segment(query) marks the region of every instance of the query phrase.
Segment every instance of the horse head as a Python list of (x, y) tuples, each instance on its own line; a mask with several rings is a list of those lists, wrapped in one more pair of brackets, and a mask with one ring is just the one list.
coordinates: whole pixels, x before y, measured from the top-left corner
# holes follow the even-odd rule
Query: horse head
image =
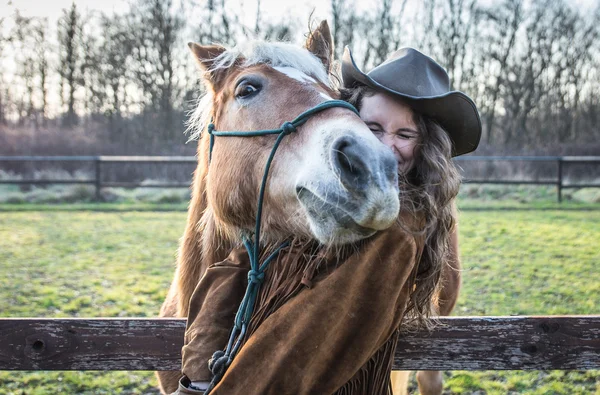
[[(327, 23), (323, 23), (310, 35), (305, 48), (283, 43), (252, 42), (244, 48), (227, 49), (220, 46), (207, 46), (191, 43), (190, 48), (202, 70), (207, 92), (192, 117), (191, 126), (199, 135), (199, 161), (204, 165), (206, 206), (202, 221), (212, 221), (216, 232), (230, 240), (239, 239), (239, 234), (253, 230), (256, 222), (259, 190), (267, 161), (277, 136), (233, 137), (216, 137), (211, 148), (205, 128), (210, 119), (216, 130), (241, 132), (274, 129), (319, 104), (340, 97), (329, 78), (333, 48)], [(397, 165), (393, 155), (377, 139), (354, 112), (347, 108), (330, 108), (316, 114), (283, 139), (270, 166), (262, 215), (262, 238), (265, 243), (276, 243), (293, 235), (317, 240), (328, 245), (348, 243), (362, 239), (390, 226), (396, 219), (399, 211)]]

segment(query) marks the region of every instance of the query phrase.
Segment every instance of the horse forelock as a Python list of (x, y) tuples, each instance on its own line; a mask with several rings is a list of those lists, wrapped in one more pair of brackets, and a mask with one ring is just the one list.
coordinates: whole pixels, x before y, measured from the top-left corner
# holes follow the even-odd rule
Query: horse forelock
[(275, 67), (292, 67), (316, 79), (323, 84), (329, 87), (332, 85), (329, 76), (323, 64), (316, 56), (306, 49), (292, 44), (275, 42), (255, 41), (249, 41), (226, 51), (216, 58), (210, 71), (229, 68), (237, 61), (241, 61), (241, 67), (247, 67), (259, 64), (265, 64)]

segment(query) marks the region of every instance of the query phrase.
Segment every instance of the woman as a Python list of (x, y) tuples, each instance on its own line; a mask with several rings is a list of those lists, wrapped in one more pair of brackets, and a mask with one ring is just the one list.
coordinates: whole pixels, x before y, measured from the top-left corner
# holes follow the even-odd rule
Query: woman
[[(455, 304), (460, 286), (460, 268), (454, 199), (458, 191), (460, 179), (451, 157), (471, 152), (477, 147), (482, 130), (475, 104), (462, 92), (450, 91), (448, 77), (444, 69), (430, 58), (412, 48), (405, 48), (395, 52), (382, 64), (366, 74), (357, 67), (349, 49), (345, 50), (342, 67), (343, 82), (349, 99), (359, 110), (361, 118), (379, 139), (392, 150), (397, 160), (400, 174), (401, 205), (419, 205), (414, 208), (425, 216), (425, 247), (421, 265), (439, 268), (431, 271), (432, 280), (436, 282), (441, 273), (442, 280), (434, 297), (434, 307), (440, 315), (449, 315)], [(442, 377), (440, 372), (426, 371), (418, 373), (417, 377), (421, 394), (437, 394), (442, 392)], [(429, 291), (432, 287), (419, 287)], [(395, 387), (395, 393), (401, 392)]]
[[(398, 161), (402, 203), (412, 205), (425, 216), (426, 246), (423, 259), (427, 261), (435, 260), (457, 262), (458, 258), (454, 199), (458, 192), (460, 177), (451, 157), (473, 152), (479, 143), (481, 132), (481, 124), (475, 104), (465, 93), (450, 90), (448, 76), (444, 69), (432, 59), (412, 48), (401, 49), (391, 54), (386, 61), (365, 75), (356, 65), (350, 50), (346, 48), (342, 65), (342, 75), (347, 99), (359, 109), (361, 118), (378, 138), (392, 150)], [(445, 299), (444, 310), (452, 310)]]
[[(399, 165), (402, 208), (398, 224), (349, 249), (338, 251), (325, 251), (312, 243), (293, 245), (270, 268), (259, 298), (247, 340), (225, 372), (216, 367), (213, 359), (210, 370), (206, 367), (207, 349), (215, 345), (223, 346), (227, 340), (227, 318), (234, 315), (241, 298), (248, 269), (247, 259), (244, 252), (234, 250), (228, 259), (209, 268), (191, 298), (183, 357), (183, 374), (179, 394), (199, 394), (209, 387), (212, 394), (381, 394), (389, 392), (390, 372), (400, 323), (426, 324), (432, 309), (432, 297), (438, 285), (442, 268), (449, 255), (448, 248), (455, 225), (453, 202), (459, 187), (459, 175), (451, 161), (451, 156), (470, 152), (477, 147), (481, 128), (475, 105), (462, 93), (449, 91), (447, 74), (438, 64), (414, 49), (396, 51), (387, 61), (366, 75), (357, 68), (348, 49), (344, 56), (342, 72), (349, 99), (360, 109), (360, 115), (379, 138), (394, 151)], [(214, 387), (208, 382), (217, 369), (223, 377)]]

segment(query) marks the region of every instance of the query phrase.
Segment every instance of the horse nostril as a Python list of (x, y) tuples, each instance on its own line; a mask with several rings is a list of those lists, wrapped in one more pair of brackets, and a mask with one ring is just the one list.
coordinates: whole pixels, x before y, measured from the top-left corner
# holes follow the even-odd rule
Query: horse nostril
[(390, 152), (386, 152), (382, 154), (381, 161), (382, 172), (394, 186), (398, 184), (398, 163), (394, 155)]
[(343, 172), (347, 172), (349, 174), (354, 174), (358, 172), (358, 168), (355, 166), (353, 166), (350, 158), (346, 152), (350, 144), (347, 140), (342, 140), (335, 149), (335, 153), (337, 156), (339, 166), (339, 170)]
[(367, 155), (367, 151), (359, 145), (355, 138), (348, 136), (342, 136), (332, 143), (331, 159), (333, 168), (338, 174), (342, 183), (346, 186), (355, 189), (363, 187), (368, 183), (369, 177), (369, 167), (366, 161)]

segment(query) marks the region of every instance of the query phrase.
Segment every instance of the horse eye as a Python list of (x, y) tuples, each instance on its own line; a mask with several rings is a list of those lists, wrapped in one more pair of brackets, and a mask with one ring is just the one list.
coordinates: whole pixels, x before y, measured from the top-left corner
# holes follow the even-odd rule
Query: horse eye
[(251, 83), (247, 82), (241, 82), (236, 88), (235, 93), (235, 97), (238, 98), (247, 98), (252, 96), (259, 92), (260, 88), (259, 86), (252, 85)]

